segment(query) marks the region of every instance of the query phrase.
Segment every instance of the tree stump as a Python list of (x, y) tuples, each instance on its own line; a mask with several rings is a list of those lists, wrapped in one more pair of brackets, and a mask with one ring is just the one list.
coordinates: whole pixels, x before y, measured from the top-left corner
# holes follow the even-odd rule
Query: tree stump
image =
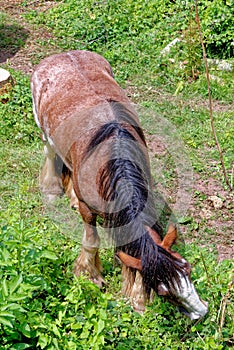
[(13, 80), (9, 72), (6, 70), (2, 68), (0, 68), (0, 102), (2, 103), (6, 103), (10, 97), (6, 95), (11, 91), (13, 84)]

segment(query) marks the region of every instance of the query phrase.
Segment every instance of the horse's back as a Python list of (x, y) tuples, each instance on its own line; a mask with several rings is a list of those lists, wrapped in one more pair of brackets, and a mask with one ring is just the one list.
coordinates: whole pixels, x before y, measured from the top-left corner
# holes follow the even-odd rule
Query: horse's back
[[(31, 86), (33, 95), (35, 119), (42, 130), (47, 136), (51, 136), (61, 123), (74, 116), (89, 109), (95, 108), (95, 106), (105, 105), (110, 101), (115, 101), (128, 103), (128, 100), (123, 91), (116, 82), (113, 77), (113, 73), (109, 64), (103, 57), (95, 53), (84, 51), (70, 51), (70, 52), (54, 55), (45, 59), (38, 65), (33, 74), (31, 80)], [(80, 122), (76, 118), (76, 123)]]

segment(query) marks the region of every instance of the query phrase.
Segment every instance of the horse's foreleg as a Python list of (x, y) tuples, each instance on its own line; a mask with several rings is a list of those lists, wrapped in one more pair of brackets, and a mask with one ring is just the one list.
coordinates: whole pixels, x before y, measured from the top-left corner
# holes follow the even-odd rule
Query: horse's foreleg
[(57, 173), (56, 168), (56, 158), (58, 162), (58, 160), (54, 151), (51, 147), (48, 142), (47, 142), (44, 147), (45, 161), (41, 172), (39, 181), (40, 183), (40, 188), (43, 195), (46, 201), (50, 202), (51, 201), (62, 195), (63, 192), (61, 176)]
[(126, 297), (130, 297), (133, 287), (136, 275), (136, 271), (131, 268), (128, 267), (123, 264), (122, 267), (122, 292)]
[(147, 298), (141, 275), (139, 271), (136, 271), (136, 275), (132, 290), (130, 296), (131, 303), (134, 310), (139, 313), (143, 313), (145, 311), (145, 307), (147, 300)]
[(96, 215), (92, 214), (88, 207), (83, 202), (79, 202), (79, 210), (81, 214), (84, 221), (85, 230), (82, 243), (82, 247), (81, 252), (79, 256), (76, 260), (74, 266), (74, 272), (78, 277), (82, 273), (88, 275), (92, 282), (101, 287), (104, 281), (101, 275), (101, 264), (98, 252), (99, 247), (100, 243), (100, 239), (97, 232), (96, 225)]
[(124, 295), (130, 298), (131, 303), (134, 310), (139, 313), (143, 313), (145, 310), (145, 306), (147, 301), (147, 297), (145, 291), (142, 279), (140, 272), (132, 269), (123, 265), (122, 268), (122, 272), (123, 284), (122, 291)]

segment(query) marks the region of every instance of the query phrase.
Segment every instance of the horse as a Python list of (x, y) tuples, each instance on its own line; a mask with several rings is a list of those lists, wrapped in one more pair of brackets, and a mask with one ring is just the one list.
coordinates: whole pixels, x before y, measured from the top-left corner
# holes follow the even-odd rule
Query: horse
[[(115, 246), (115, 254), (122, 265), (123, 293), (129, 298), (135, 311), (144, 312), (146, 304), (154, 293), (167, 299), (177, 306), (179, 310), (193, 320), (203, 317), (208, 311), (208, 304), (200, 298), (190, 278), (191, 266), (179, 253), (171, 250), (177, 238), (176, 225), (169, 223), (165, 236), (156, 210), (152, 190), (152, 180), (149, 159), (145, 137), (136, 112), (125, 93), (115, 80), (111, 66), (105, 58), (93, 52), (78, 50), (53, 55), (42, 60), (32, 74), (31, 85), (34, 119), (41, 130), (44, 144), (45, 161), (40, 176), (40, 187), (43, 195), (48, 201), (52, 201), (64, 192), (70, 197), (70, 205), (78, 210), (83, 220), (84, 230), (81, 251), (74, 264), (74, 275), (87, 274), (91, 280), (100, 287), (105, 283), (102, 274), (101, 262), (99, 256), (100, 239), (97, 229), (98, 217)], [(56, 165), (60, 159), (60, 168)]]

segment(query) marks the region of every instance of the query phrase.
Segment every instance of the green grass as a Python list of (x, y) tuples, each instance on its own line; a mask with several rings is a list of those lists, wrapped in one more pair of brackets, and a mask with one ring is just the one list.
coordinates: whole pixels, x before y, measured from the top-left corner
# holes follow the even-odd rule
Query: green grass
[(24, 29), (24, 27), (18, 24), (17, 21), (10, 19), (8, 17), (5, 13), (1, 12), (0, 13), (0, 50), (7, 54), (9, 58), (10, 57), (16, 53), (20, 48), (24, 46), (27, 39), (29, 33)]
[[(181, 223), (187, 227), (187, 231), (197, 235), (192, 244), (178, 247), (193, 266), (192, 278), (201, 297), (209, 302), (210, 308), (209, 314), (200, 322), (192, 322), (183, 316), (171, 305), (158, 297), (142, 317), (133, 312), (128, 301), (123, 299), (121, 291), (120, 267), (113, 262), (113, 249), (100, 249), (107, 286), (103, 292), (83, 277), (78, 279), (73, 276), (73, 263), (79, 252), (83, 228), (80, 216), (69, 209), (67, 199), (63, 198), (52, 208), (43, 204), (38, 185), (38, 175), (42, 160), (42, 144), (33, 118), (29, 80), (24, 74), (11, 70), (15, 83), (12, 91), (6, 97), (10, 100), (0, 107), (0, 160), (1, 213), (0, 270), (0, 349), (140, 349), (229, 349), (233, 344), (233, 305), (230, 301), (233, 291), (229, 288), (232, 278), (233, 262), (228, 260), (217, 263), (217, 250), (208, 240), (217, 233), (207, 226), (207, 221), (198, 223), (191, 217), (180, 217)], [(175, 64), (159, 55), (160, 50), (180, 32), (181, 28), (186, 30), (188, 23), (184, 20), (187, 12), (175, 13), (173, 5), (170, 9), (167, 3), (152, 1), (147, 5), (131, 1), (123, 7), (123, 2), (98, 3), (94, 7), (92, 1), (81, 1), (77, 11), (77, 2), (67, 0), (45, 13), (29, 12), (26, 17), (40, 25), (45, 24), (53, 30), (61, 49), (82, 48), (91, 49), (101, 53), (111, 62), (118, 81), (125, 87), (136, 92), (132, 99), (141, 106), (139, 116), (150, 141), (157, 135), (163, 137), (167, 152), (151, 159), (154, 179), (160, 182), (169, 202), (174, 202), (178, 183), (178, 173), (175, 169), (180, 157), (188, 168), (206, 180), (212, 176), (222, 181), (218, 156), (210, 129), (209, 115), (204, 103), (207, 96), (206, 84), (202, 74), (197, 80), (191, 81), (189, 73), (180, 72), (177, 63), (188, 55), (188, 49), (182, 47), (182, 56), (177, 56)], [(231, 170), (232, 152), (234, 147), (232, 113), (218, 110), (214, 114), (217, 131), (227, 168)], [(217, 102), (226, 107), (230, 104), (233, 93), (233, 72), (214, 72), (225, 83), (220, 85), (214, 82), (212, 89)], [(205, 195), (197, 191), (194, 195), (196, 208), (202, 208), (206, 199)], [(180, 92), (174, 95), (180, 82), (182, 83)]]

